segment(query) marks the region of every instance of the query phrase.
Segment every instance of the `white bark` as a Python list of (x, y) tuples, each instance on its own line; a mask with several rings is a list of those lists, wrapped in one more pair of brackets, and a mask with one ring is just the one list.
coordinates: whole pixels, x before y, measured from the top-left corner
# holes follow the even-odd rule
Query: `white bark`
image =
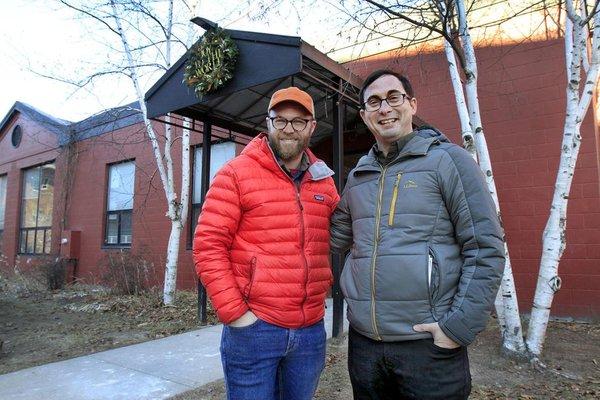
[(169, 216), (171, 220), (171, 231), (167, 248), (167, 253), (163, 293), (163, 303), (166, 305), (172, 305), (175, 301), (176, 282), (179, 254), (180, 239), (187, 220), (188, 203), (190, 188), (190, 166), (189, 162), (190, 156), (190, 119), (184, 118), (182, 135), (181, 139), (182, 143), (181, 176), (181, 201), (177, 202), (175, 198), (169, 208), (169, 213), (174, 212), (173, 217)]
[(171, 230), (168, 243), (167, 252), (167, 257), (165, 271), (163, 297), (163, 303), (166, 305), (172, 305), (175, 301), (175, 295), (177, 271), (177, 264), (179, 253), (179, 244), (182, 230), (180, 221), (176, 220), (171, 220)]
[(121, 23), (119, 16), (114, 0), (110, 0), (113, 13), (113, 17), (117, 26), (117, 30), (127, 57), (129, 76), (132, 81), (141, 111), (143, 116), (146, 132), (150, 138), (153, 151), (163, 186), (166, 195), (168, 191), (167, 178), (166, 170), (163, 163), (159, 143), (156, 134), (148, 117), (147, 110), (144, 100), (144, 96), (139, 83), (139, 78), (136, 70), (134, 67), (135, 63), (132, 57), (132, 53)]
[[(480, 166), (484, 174), (489, 191), (494, 201), (499, 218), (501, 219), (501, 213), (488, 149), (481, 121), (480, 111), (477, 88), (477, 67), (474, 47), (469, 32), (466, 16), (466, 12), (463, 0), (457, 0), (456, 4), (459, 23), (459, 34), (464, 52), (466, 64), (464, 70), (466, 79), (465, 88), (471, 126)], [(508, 248), (505, 240), (506, 262), (500, 290), (502, 294), (503, 310), (499, 315), (499, 321), (503, 325), (503, 346), (506, 350), (520, 354), (524, 354), (525, 350), (521, 323)]]
[(594, 28), (589, 66), (584, 87), (580, 94), (580, 84), (582, 77), (582, 63), (585, 57), (587, 39), (584, 28), (584, 19), (576, 13), (572, 0), (566, 0), (567, 18), (565, 33), (565, 54), (568, 82), (566, 91), (567, 101), (561, 156), (550, 213), (543, 235), (540, 267), (527, 338), (527, 345), (530, 352), (537, 356), (541, 355), (554, 294), (560, 289), (560, 279), (558, 275), (558, 266), (566, 245), (567, 208), (570, 190), (581, 141), (580, 128), (591, 101), (598, 78), (600, 50), (600, 14), (594, 14)]
[[(168, 185), (169, 187), (167, 192), (168, 208), (167, 215), (171, 221), (171, 230), (167, 247), (167, 252), (163, 290), (163, 303), (166, 305), (171, 305), (175, 303), (176, 282), (179, 256), (179, 251), (181, 235), (187, 218), (187, 202), (189, 190), (189, 177), (190, 173), (189, 158), (189, 126), (187, 118), (184, 122), (184, 126), (182, 134), (182, 154), (181, 171), (182, 175), (181, 192), (181, 201), (177, 200), (175, 185), (172, 152), (173, 137), (172, 137), (171, 114), (165, 115), (165, 145), (164, 156), (167, 167)], [(171, 41), (173, 21), (173, 0), (169, 0), (168, 15), (166, 30), (166, 64), (167, 70), (171, 65)]]
[[(170, 121), (172, 117), (168, 114), (165, 118), (166, 123), (165, 128), (166, 141), (165, 148), (165, 157), (168, 167), (168, 177), (171, 184), (170, 198), (167, 216), (172, 220), (171, 231), (168, 244), (163, 292), (163, 303), (166, 305), (172, 305), (175, 301), (176, 282), (179, 252), (179, 247), (181, 235), (187, 220), (188, 204), (190, 188), (190, 133), (191, 119), (184, 118), (181, 142), (182, 146), (182, 156), (181, 165), (182, 177), (180, 201), (178, 202), (175, 194), (171, 152), (172, 136)], [(172, 23), (173, 0), (169, 1), (169, 15), (167, 29), (167, 47), (166, 51), (167, 69), (171, 64), (171, 48), (170, 44)], [(199, 6), (199, 2), (191, 5), (193, 17), (195, 16)], [(191, 23), (189, 27), (190, 33), (192, 32), (195, 24)], [(187, 38), (192, 38), (191, 33)]]
[(191, 120), (188, 118), (184, 118), (181, 142), (182, 140), (182, 158), (181, 162), (182, 166), (181, 193), (180, 197), (181, 199), (181, 212), (182, 228), (184, 227), (187, 219), (190, 190), (191, 171), (190, 164), (190, 132)]
[[(458, 69), (455, 54), (450, 42), (446, 39), (444, 45), (445, 54), (448, 62), (449, 70), (457, 107), (457, 111), (461, 127), (461, 134), (463, 141), (463, 146), (472, 156), (477, 163), (477, 153), (470, 121), (468, 108), (465, 99), (462, 83)], [(504, 313), (504, 303), (501, 289), (499, 289), (494, 304), (499, 325), (503, 338), (506, 330), (506, 323)], [(444, 2), (437, 3), (443, 20), (447, 11)], [(450, 38), (452, 34), (449, 26), (445, 26), (445, 31)]]
[(463, 140), (463, 146), (472, 156), (477, 163), (477, 154), (472, 131), (470, 126), (469, 113), (465, 99), (461, 79), (457, 68), (455, 55), (450, 43), (446, 40), (444, 40), (444, 47), (446, 56), (448, 63), (450, 76), (455, 96), (456, 105), (461, 127), (461, 136)]
[[(110, 0), (110, 3), (120, 39), (127, 57), (129, 75), (133, 83), (143, 117), (147, 135), (150, 139), (156, 163), (167, 202), (167, 216), (171, 221), (171, 230), (167, 247), (167, 252), (163, 293), (163, 301), (165, 305), (172, 305), (175, 300), (174, 296), (176, 287), (177, 268), (181, 235), (186, 220), (187, 210), (187, 203), (189, 196), (189, 177), (190, 173), (189, 156), (189, 121), (184, 121), (184, 131), (182, 135), (182, 174), (181, 201), (177, 200), (174, 175), (174, 166), (171, 152), (173, 143), (172, 128), (170, 124), (171, 116), (166, 115), (164, 152), (161, 152), (159, 141), (147, 113), (147, 109), (144, 100), (144, 96), (139, 83), (139, 78), (127, 38), (122, 26), (121, 20), (114, 0)], [(171, 63), (171, 53), (173, 0), (170, 0), (166, 35), (166, 67), (169, 68)]]
[[(188, 207), (190, 188), (190, 132), (191, 120), (184, 117), (181, 141), (182, 150), (181, 161), (181, 186), (180, 199), (178, 203), (175, 193), (173, 164), (171, 153), (172, 135), (170, 122), (172, 117), (168, 115), (164, 117), (166, 122), (165, 129), (166, 140), (165, 149), (165, 158), (168, 166), (168, 178), (171, 185), (168, 197), (168, 216), (171, 221), (171, 231), (167, 248), (167, 253), (163, 291), (163, 304), (172, 305), (175, 301), (176, 282), (179, 254), (180, 239), (187, 220)], [(171, 31), (173, 23), (173, 0), (170, 0), (167, 28), (167, 45), (166, 52), (167, 68), (171, 67)], [(192, 17), (197, 15), (200, 1), (190, 4), (192, 11)], [(188, 39), (192, 41), (195, 24), (190, 23)]]
[[(584, 37), (586, 40), (586, 49), (582, 51), (582, 59), (583, 67), (585, 72), (588, 73), (590, 65), (589, 62), (589, 57), (587, 45), (587, 41), (589, 37), (589, 33), (587, 24), (586, 23), (583, 27), (583, 33)], [(587, 17), (586, 2), (581, 1), (583, 2), (580, 2), (580, 9), (582, 19)]]

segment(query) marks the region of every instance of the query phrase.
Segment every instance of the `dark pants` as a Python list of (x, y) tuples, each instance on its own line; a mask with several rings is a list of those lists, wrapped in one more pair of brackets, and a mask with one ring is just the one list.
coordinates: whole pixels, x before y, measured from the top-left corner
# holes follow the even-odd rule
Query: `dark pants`
[(380, 342), (369, 339), (350, 328), (348, 355), (348, 367), (353, 389), (354, 400), (387, 400), (412, 399), (425, 400), (442, 399), (446, 400), (457, 399), (467, 399), (471, 390), (471, 379), (466, 346), (455, 349), (445, 349), (434, 345), (432, 339), (425, 339), (396, 342)]

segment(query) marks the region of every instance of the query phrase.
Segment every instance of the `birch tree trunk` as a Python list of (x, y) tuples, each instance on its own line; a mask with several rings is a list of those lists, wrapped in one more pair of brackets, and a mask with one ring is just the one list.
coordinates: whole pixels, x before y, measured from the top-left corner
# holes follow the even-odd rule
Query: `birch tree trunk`
[[(181, 212), (181, 203), (177, 201), (174, 178), (173, 161), (171, 151), (172, 139), (171, 114), (165, 115), (165, 136), (164, 157), (167, 168), (167, 183), (168, 188), (165, 192), (167, 196), (168, 210), (167, 215), (171, 222), (171, 230), (167, 247), (167, 252), (163, 292), (163, 303), (166, 305), (172, 305), (175, 301), (176, 282), (180, 240), (181, 234), (185, 221), (185, 217)], [(168, 17), (166, 29), (166, 49), (165, 56), (167, 71), (171, 64), (171, 46), (172, 24), (173, 0), (169, 0), (168, 9)], [(182, 162), (182, 173), (185, 168)]]
[[(122, 26), (121, 19), (114, 0), (110, 0), (110, 3), (117, 28), (117, 32), (120, 38), (127, 58), (129, 75), (133, 83), (144, 121), (146, 132), (150, 140), (154, 156), (167, 202), (167, 216), (171, 221), (171, 231), (167, 248), (163, 296), (163, 304), (168, 305), (173, 305), (175, 300), (174, 296), (176, 285), (177, 268), (181, 233), (185, 224), (187, 212), (187, 203), (189, 195), (189, 128), (189, 123), (184, 129), (182, 140), (182, 178), (181, 201), (177, 201), (174, 176), (174, 166), (171, 152), (173, 139), (170, 122), (171, 116), (166, 115), (164, 152), (161, 152), (160, 145), (155, 131), (148, 116), (143, 93), (140, 86), (139, 79), (128, 40)], [(166, 59), (167, 69), (170, 65), (171, 49), (171, 32), (173, 20), (172, 16), (173, 10), (173, 0), (169, 0), (168, 19), (166, 31)]]
[[(461, 126), (461, 134), (463, 141), (463, 146), (472, 156), (477, 163), (477, 153), (471, 128), (468, 111), (464, 95), (462, 84), (456, 63), (456, 59), (453, 48), (447, 40), (444, 40), (444, 48), (449, 67), (449, 71), (454, 92), (457, 109)], [(494, 304), (500, 329), (503, 336), (507, 328), (504, 313), (504, 305), (502, 293), (502, 288), (499, 289)], [(447, 26), (447, 32), (451, 37), (451, 33)], [(446, 10), (442, 9), (443, 13)]]
[[(465, 88), (470, 122), (481, 170), (483, 171), (489, 191), (493, 199), (498, 215), (501, 221), (501, 213), (488, 149), (481, 121), (479, 102), (477, 88), (477, 66), (473, 44), (469, 32), (466, 16), (466, 12), (463, 0), (457, 0), (456, 5), (459, 24), (459, 33), (466, 62), (464, 69), (466, 79)], [(517, 354), (524, 355), (526, 350), (523, 335), (522, 328), (508, 248), (506, 240), (504, 240), (506, 263), (500, 289), (503, 305), (502, 310), (499, 314), (503, 337), (503, 346), (505, 350)], [(496, 304), (500, 303), (497, 296)]]
[[(167, 193), (168, 207), (168, 216), (171, 221), (171, 230), (168, 243), (163, 291), (163, 304), (172, 305), (175, 301), (176, 282), (178, 265), (181, 236), (187, 220), (190, 188), (190, 130), (191, 122), (190, 118), (184, 118), (181, 141), (181, 182), (180, 201), (176, 200), (171, 151), (172, 136), (170, 122), (171, 116), (167, 114), (165, 129), (166, 140), (165, 149), (165, 158), (168, 166), (171, 200)], [(169, 0), (169, 5), (167, 29), (167, 47), (166, 51), (167, 69), (171, 64), (171, 31), (173, 23), (173, 0)], [(197, 13), (200, 1), (189, 3), (194, 17)], [(192, 40), (193, 23), (190, 22), (188, 39)], [(187, 43), (189, 48), (192, 43)]]
[(585, 14), (577, 14), (572, 0), (566, 0), (565, 54), (568, 84), (566, 89), (567, 101), (561, 155), (549, 217), (543, 234), (541, 262), (527, 337), (527, 345), (530, 352), (536, 356), (541, 355), (554, 294), (560, 289), (561, 282), (558, 272), (559, 263), (566, 246), (567, 209), (570, 190), (581, 142), (580, 127), (589, 107), (597, 83), (600, 54), (600, 15), (596, 11), (593, 16), (594, 27), (589, 66), (584, 86), (580, 95), (580, 85), (583, 71), (581, 65), (586, 56)]
[(456, 105), (461, 127), (461, 135), (463, 142), (463, 147), (469, 152), (477, 163), (477, 151), (474, 142), (473, 133), (471, 129), (468, 110), (459, 73), (456, 62), (454, 51), (448, 41), (444, 39), (444, 48), (449, 68), (449, 72), (455, 96)]
[[(188, 118), (184, 118), (181, 141), (182, 145), (181, 174), (181, 202), (174, 199), (169, 207), (169, 217), (171, 221), (171, 231), (168, 242), (163, 293), (163, 303), (166, 305), (172, 305), (175, 301), (176, 282), (179, 254), (181, 236), (187, 220), (189, 194), (190, 190), (190, 127), (191, 123)], [(173, 193), (175, 192), (173, 180), (173, 185)], [(173, 215), (170, 215), (172, 211)]]

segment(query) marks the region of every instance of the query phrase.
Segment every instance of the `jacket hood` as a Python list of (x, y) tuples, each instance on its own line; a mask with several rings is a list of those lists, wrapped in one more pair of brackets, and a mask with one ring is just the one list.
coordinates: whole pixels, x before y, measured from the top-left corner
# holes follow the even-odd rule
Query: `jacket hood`
[(434, 138), (438, 140), (439, 142), (443, 142), (450, 143), (450, 140), (441, 132), (435, 128), (430, 126), (423, 126), (418, 128), (417, 128), (415, 132), (417, 136), (427, 139), (428, 138)]

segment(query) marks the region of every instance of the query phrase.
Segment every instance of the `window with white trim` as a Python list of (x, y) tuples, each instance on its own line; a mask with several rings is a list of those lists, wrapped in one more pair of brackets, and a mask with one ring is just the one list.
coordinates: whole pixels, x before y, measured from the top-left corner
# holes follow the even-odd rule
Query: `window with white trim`
[(6, 203), (7, 181), (7, 175), (2, 175), (0, 178), (0, 254), (2, 254), (3, 239), (3, 235), (5, 220)]
[(49, 163), (42, 165), (30, 168), (23, 171), (23, 186), (21, 200), (21, 214), (19, 244), (19, 254), (49, 254), (51, 250), (53, 202), (54, 187), (55, 163)]
[(109, 165), (108, 176), (107, 199), (105, 237), (104, 244), (108, 246), (130, 246), (132, 242), (132, 214), (134, 195), (135, 173), (135, 163), (132, 161), (128, 161)]

